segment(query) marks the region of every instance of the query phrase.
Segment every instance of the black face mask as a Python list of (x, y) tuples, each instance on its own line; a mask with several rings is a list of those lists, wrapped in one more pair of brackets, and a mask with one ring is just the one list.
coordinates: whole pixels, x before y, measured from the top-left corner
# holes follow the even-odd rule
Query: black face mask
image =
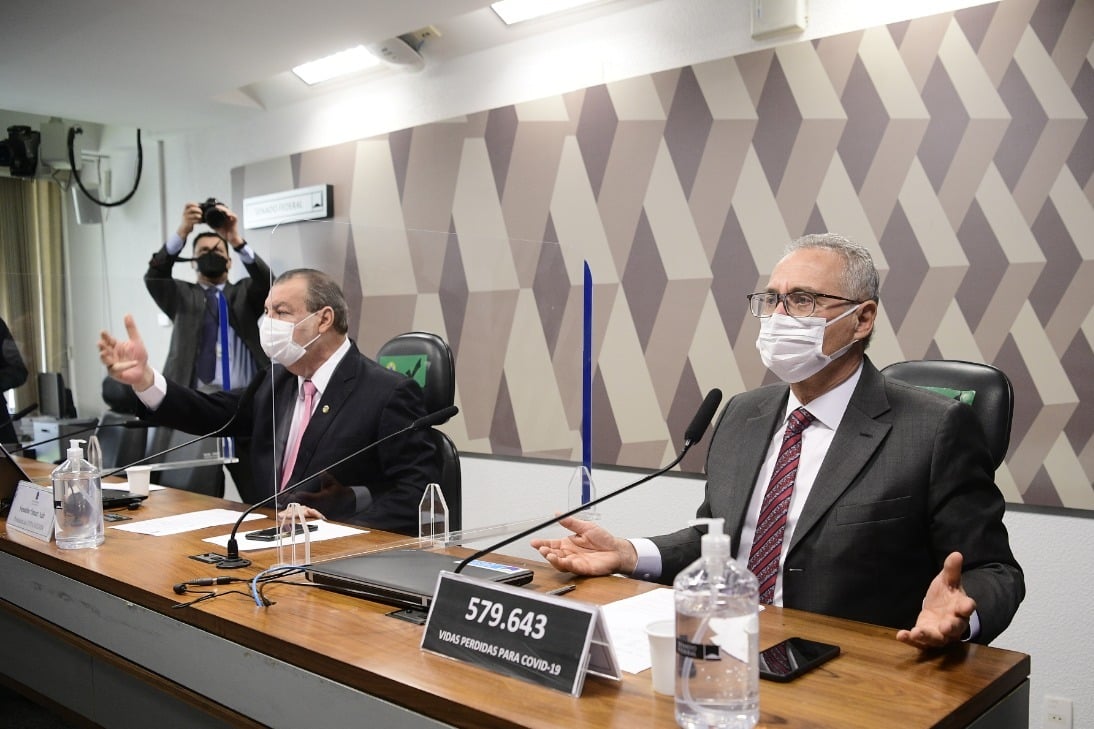
[(209, 251), (195, 259), (199, 273), (203, 276), (209, 279), (217, 279), (226, 273), (228, 262), (225, 258), (213, 251)]

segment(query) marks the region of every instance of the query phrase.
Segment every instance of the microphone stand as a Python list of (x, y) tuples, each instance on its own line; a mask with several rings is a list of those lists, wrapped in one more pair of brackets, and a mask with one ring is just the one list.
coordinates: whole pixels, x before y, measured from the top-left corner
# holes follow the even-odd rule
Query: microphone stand
[(665, 473), (680, 463), (692, 445), (691, 441), (685, 443), (684, 447), (676, 458), (666, 466), (650, 474), (617, 490), (599, 497), (522, 531), (503, 540), (480, 550), (462, 560), (452, 572), (459, 573), (470, 563), (517, 540), (528, 536), (563, 519), (577, 514), (631, 489)]
[(721, 390), (713, 389), (707, 395), (686, 431), (684, 445), (677, 457), (667, 465), (648, 475), (617, 490), (571, 509), (546, 521), (533, 526), (501, 541), (479, 550), (461, 561), (452, 572), (459, 573), (471, 562), (489, 553), (553, 524), (562, 519), (567, 518), (629, 490), (667, 472), (681, 462), (691, 447), (699, 441), (707, 428), (722, 397)]

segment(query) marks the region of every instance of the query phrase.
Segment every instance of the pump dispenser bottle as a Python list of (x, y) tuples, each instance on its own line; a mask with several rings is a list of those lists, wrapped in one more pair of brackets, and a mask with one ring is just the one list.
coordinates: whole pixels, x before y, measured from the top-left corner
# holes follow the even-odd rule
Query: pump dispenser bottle
[(677, 576), (674, 582), (674, 598), (676, 614), (677, 658), (675, 693), (675, 717), (678, 725), (687, 729), (715, 727), (727, 729), (748, 729), (755, 726), (759, 717), (758, 634), (758, 586), (756, 578), (748, 569), (730, 557), (730, 537), (723, 533), (723, 518), (706, 518), (690, 521), (689, 525), (708, 524), (708, 533), (701, 538), (701, 557)]
[(51, 473), (54, 495), (55, 521), (55, 542), (60, 549), (94, 548), (103, 543), (105, 534), (100, 471), (83, 458), (82, 440), (72, 439), (67, 454), (67, 459)]

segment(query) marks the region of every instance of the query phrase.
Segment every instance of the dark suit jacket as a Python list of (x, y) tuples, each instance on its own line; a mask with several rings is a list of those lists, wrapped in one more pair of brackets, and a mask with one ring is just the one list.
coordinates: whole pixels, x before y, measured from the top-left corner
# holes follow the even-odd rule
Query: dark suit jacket
[[(951, 551), (964, 554), (963, 586), (976, 603), (982, 628), (977, 641), (987, 643), (1007, 627), (1024, 595), (1024, 575), (1012, 555), (1003, 521), (1004, 501), (993, 479), (992, 463), (980, 423), (970, 407), (884, 377), (868, 360), (795, 528), (784, 562), (783, 588), (784, 606), (898, 628), (913, 627), (928, 586)], [(708, 451), (706, 497), (697, 515), (723, 517), (736, 555), (746, 510), (771, 438), (781, 426), (789, 393), (787, 385), (773, 385), (736, 396), (725, 406)], [(699, 530), (689, 528), (654, 539), (663, 556), (665, 582), (699, 556)]]
[[(383, 367), (362, 355), (352, 343), (317, 406), (303, 437), (290, 483), (327, 471), (332, 464), (425, 415), (422, 391), (413, 380)], [(143, 410), (142, 415), (157, 423), (195, 434), (212, 432), (240, 411), (223, 436), (251, 436), (251, 457), (255, 483), (261, 496), (270, 496), (280, 482), (280, 469), (297, 390), (297, 377), (278, 365), (259, 373), (248, 389), (204, 393), (169, 382), (166, 397), (154, 413)], [(417, 536), (419, 503), (426, 484), (439, 481), (439, 457), (427, 429), (400, 435), (328, 471), (330, 475), (346, 486), (367, 486), (373, 502), (361, 512), (326, 514), (329, 518)], [(300, 487), (312, 492), (321, 486), (318, 477)]]
[[(179, 255), (169, 255), (164, 245), (151, 259), (144, 278), (147, 290), (159, 307), (173, 321), (173, 329), (167, 358), (162, 372), (168, 380), (189, 386), (194, 382), (196, 363), (206, 302), (204, 291), (199, 284), (174, 279), (170, 273)], [(248, 348), (259, 370), (269, 367), (269, 359), (261, 347), (258, 329), (258, 322), (271, 287), (271, 270), (259, 256), (255, 255), (253, 263), (244, 265), (250, 276), (224, 286), (224, 293), (228, 306), (230, 325)]]

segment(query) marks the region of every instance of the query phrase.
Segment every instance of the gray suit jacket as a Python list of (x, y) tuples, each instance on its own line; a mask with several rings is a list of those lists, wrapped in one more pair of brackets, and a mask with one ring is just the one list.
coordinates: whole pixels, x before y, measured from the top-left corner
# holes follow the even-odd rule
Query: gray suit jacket
[[(886, 378), (866, 358), (862, 375), (812, 488), (784, 557), (783, 592), (784, 606), (898, 628), (913, 627), (928, 586), (949, 553), (958, 550), (964, 557), (963, 586), (976, 603), (981, 626), (978, 642), (988, 643), (1007, 627), (1024, 595), (1024, 575), (1014, 558), (1002, 520), (1005, 501), (994, 482), (991, 460), (980, 424), (971, 407)], [(723, 517), (737, 555), (741, 527), (767, 448), (785, 413), (789, 387), (777, 384), (734, 396), (724, 408), (708, 451), (706, 497), (697, 515)], [(663, 557), (662, 581), (668, 582), (699, 555), (700, 530), (689, 528), (654, 539)]]
[[(180, 254), (169, 255), (163, 245), (151, 259), (144, 278), (147, 290), (160, 308), (173, 322), (171, 341), (163, 372), (167, 379), (190, 387), (195, 381), (196, 364), (206, 303), (204, 291), (198, 284), (172, 278), (172, 268)], [(267, 264), (256, 253), (253, 263), (244, 265), (250, 275), (234, 283), (228, 282), (223, 289), (228, 305), (229, 323), (250, 351), (258, 371), (268, 367), (270, 362), (261, 345), (258, 329), (258, 321), (263, 312), (265, 300), (270, 291), (272, 274)]]

